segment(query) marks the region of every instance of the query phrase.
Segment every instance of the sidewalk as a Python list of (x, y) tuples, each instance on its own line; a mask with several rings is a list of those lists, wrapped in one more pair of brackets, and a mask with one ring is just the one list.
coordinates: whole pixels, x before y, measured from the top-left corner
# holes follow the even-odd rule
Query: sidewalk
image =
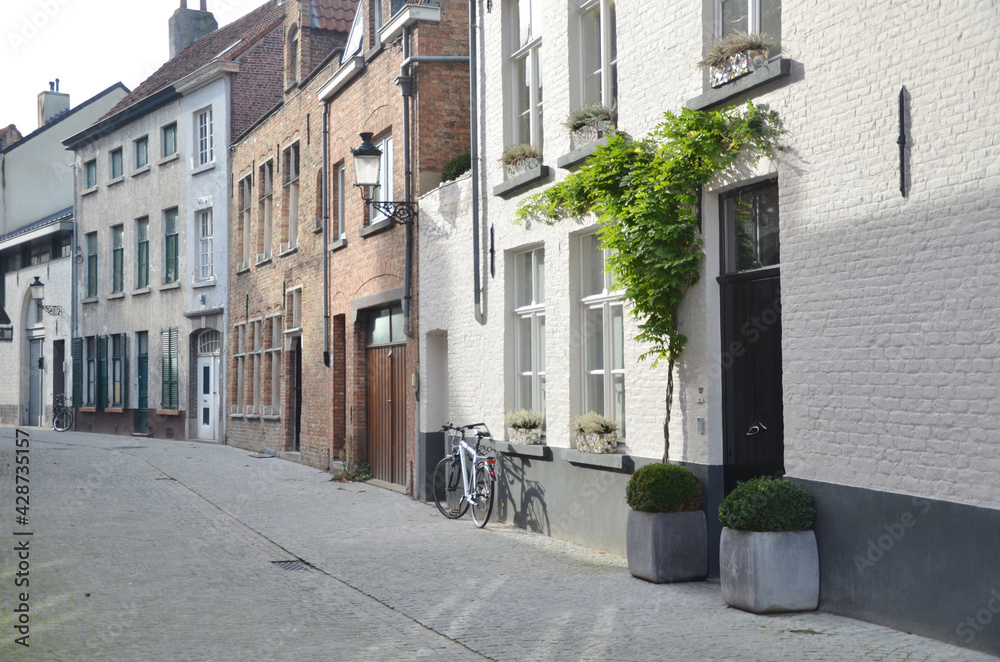
[[(204, 511), (245, 524), (247, 542), (293, 567), (297, 558), (312, 566), (295, 581), (315, 581), (317, 587), (334, 580), (359, 591), (408, 621), (459, 644), (468, 656), (504, 660), (987, 660), (995, 658), (909, 634), (821, 612), (761, 617), (725, 607), (717, 582), (655, 585), (630, 577), (624, 559), (499, 524), (478, 531), (468, 519), (446, 521), (434, 507), (367, 484), (333, 482), (327, 473), (280, 459), (253, 459), (248, 451), (210, 444), (48, 431), (28, 427), (35, 449), (77, 446), (103, 450), (107, 458), (79, 477), (75, 492), (100, 484), (116, 468), (140, 462), (202, 498)], [(0, 428), (3, 448), (12, 444), (13, 428)], [(327, 627), (322, 623), (302, 623), (302, 628)], [(338, 592), (319, 593), (334, 600)]]

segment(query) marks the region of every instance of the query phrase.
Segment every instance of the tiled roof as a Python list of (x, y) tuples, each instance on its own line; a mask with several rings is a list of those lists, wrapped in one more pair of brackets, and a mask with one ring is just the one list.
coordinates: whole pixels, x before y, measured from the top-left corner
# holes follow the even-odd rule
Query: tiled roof
[[(101, 120), (110, 117), (163, 89), (213, 61), (232, 61), (283, 21), (285, 6), (273, 0), (268, 0), (265, 4), (233, 22), (198, 40), (162, 66), (111, 109)], [(316, 0), (330, 2), (334, 0)]]
[(68, 207), (43, 218), (28, 224), (1, 236), (0, 237), (0, 243), (4, 242), (21, 235), (28, 233), (45, 226), (49, 225), (73, 220), (73, 207)]
[(312, 12), (312, 27), (332, 31), (345, 32), (349, 31), (355, 15), (358, 0), (310, 0)]

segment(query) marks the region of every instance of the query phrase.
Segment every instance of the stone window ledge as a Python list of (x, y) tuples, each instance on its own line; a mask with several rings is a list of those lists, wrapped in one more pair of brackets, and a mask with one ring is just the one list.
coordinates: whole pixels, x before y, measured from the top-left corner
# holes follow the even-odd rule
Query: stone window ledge
[(513, 193), (519, 190), (541, 182), (547, 180), (549, 176), (549, 166), (541, 165), (538, 167), (527, 171), (509, 179), (498, 185), (493, 188), (493, 196), (505, 196)]
[(595, 152), (598, 146), (603, 145), (607, 143), (607, 139), (603, 137), (593, 142), (588, 144), (557, 158), (557, 164), (559, 168), (568, 169), (580, 165), (590, 156)]
[(375, 223), (362, 228), (359, 233), (361, 237), (368, 237), (383, 232), (392, 228), (395, 224), (391, 218), (386, 218)]
[(497, 451), (505, 455), (513, 455), (523, 457), (529, 457), (538, 458), (544, 460), (552, 460), (552, 449), (546, 445), (541, 444), (533, 445), (529, 445), (498, 441), (496, 444)]
[(565, 456), (566, 461), (573, 465), (605, 469), (617, 470), (629, 473), (635, 472), (635, 461), (623, 446), (623, 444), (619, 444), (618, 453), (595, 453), (581, 452), (574, 449), (569, 449)]
[(698, 96), (687, 101), (684, 106), (693, 110), (707, 110), (731, 101), (760, 87), (790, 76), (791, 70), (791, 60), (779, 56), (767, 64), (751, 73), (718, 88), (713, 88)]

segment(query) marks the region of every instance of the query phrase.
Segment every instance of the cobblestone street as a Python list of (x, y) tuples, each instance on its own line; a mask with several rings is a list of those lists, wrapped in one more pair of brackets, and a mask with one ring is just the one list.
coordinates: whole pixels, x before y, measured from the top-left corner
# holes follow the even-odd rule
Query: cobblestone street
[[(469, 520), (446, 521), (434, 507), (368, 484), (334, 482), (327, 473), (278, 459), (254, 459), (244, 450), (207, 444), (29, 429), (30, 507), (27, 526), (15, 522), (15, 429), (0, 427), (0, 507), (3, 521), (0, 659), (65, 660), (662, 660), (983, 660), (995, 658), (893, 630), (820, 612), (764, 617), (725, 608), (716, 582), (656, 586), (630, 577), (623, 559), (498, 524), (477, 530)], [(19, 559), (14, 547), (27, 539), (30, 548), (28, 586), (16, 586)], [(15, 643), (22, 613), (20, 592), (27, 592), (29, 649)]]

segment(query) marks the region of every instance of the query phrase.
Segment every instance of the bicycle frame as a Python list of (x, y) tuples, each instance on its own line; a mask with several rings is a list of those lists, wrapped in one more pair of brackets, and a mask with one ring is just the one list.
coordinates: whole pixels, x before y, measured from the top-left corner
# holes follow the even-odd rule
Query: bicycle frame
[(471, 446), (465, 439), (464, 432), (477, 426), (473, 425), (460, 428), (452, 428), (455, 432), (454, 436), (458, 436), (458, 444), (454, 445), (454, 453), (458, 453), (460, 462), (463, 484), (463, 500), (472, 505), (475, 497), (473, 491), (478, 479), (478, 461), (482, 458), (494, 467), (490, 467), (491, 479), (495, 478), (495, 459), (479, 453), (479, 446), (483, 438), (488, 438), (489, 434), (477, 430), (475, 434), (477, 440), (476, 447)]

